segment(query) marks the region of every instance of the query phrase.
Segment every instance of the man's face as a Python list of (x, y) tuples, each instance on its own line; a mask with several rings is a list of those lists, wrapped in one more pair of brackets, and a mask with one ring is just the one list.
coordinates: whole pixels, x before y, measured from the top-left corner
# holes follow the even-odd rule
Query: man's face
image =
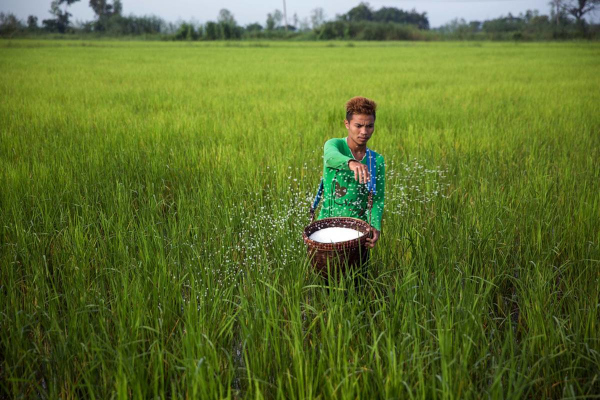
[(373, 115), (354, 114), (350, 121), (345, 120), (345, 125), (348, 131), (349, 139), (355, 143), (360, 146), (366, 145), (366, 144), (372, 135), (374, 131), (374, 125), (375, 119)]

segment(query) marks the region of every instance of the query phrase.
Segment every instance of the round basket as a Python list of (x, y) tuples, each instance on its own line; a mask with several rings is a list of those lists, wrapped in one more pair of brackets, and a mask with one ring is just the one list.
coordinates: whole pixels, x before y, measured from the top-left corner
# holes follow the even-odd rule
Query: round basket
[[(367, 261), (368, 253), (366, 246), (366, 240), (369, 236), (371, 229), (370, 225), (366, 222), (359, 219), (347, 217), (335, 217), (333, 218), (326, 218), (313, 222), (304, 229), (303, 236), (311, 263), (314, 269), (324, 277), (328, 277), (328, 272), (334, 274), (338, 273), (342, 274), (356, 266), (359, 266)], [(319, 230), (330, 227), (341, 227), (353, 229), (365, 234), (359, 238), (341, 242), (331, 243), (324, 243), (315, 241), (310, 239), (310, 235)]]

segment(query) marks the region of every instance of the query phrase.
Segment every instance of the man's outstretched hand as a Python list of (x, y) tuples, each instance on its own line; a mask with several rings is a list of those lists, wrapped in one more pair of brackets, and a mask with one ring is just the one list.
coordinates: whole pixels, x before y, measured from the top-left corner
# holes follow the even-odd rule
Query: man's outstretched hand
[(370, 179), (369, 171), (367, 166), (355, 160), (350, 160), (348, 163), (350, 170), (354, 172), (355, 178), (358, 182), (362, 184), (366, 184)]
[(371, 228), (371, 233), (370, 237), (367, 237), (366, 242), (366, 247), (370, 248), (374, 248), (376, 243), (379, 239), (380, 235), (380, 231), (374, 228)]

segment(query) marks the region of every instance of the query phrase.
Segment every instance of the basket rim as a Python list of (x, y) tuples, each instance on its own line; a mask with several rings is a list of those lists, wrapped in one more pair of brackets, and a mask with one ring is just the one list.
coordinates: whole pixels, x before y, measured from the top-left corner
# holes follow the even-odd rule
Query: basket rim
[(360, 225), (370, 228), (373, 228), (368, 222), (354, 217), (328, 217), (312, 222), (303, 229), (303, 237), (305, 244), (318, 250), (330, 250), (328, 251), (346, 249), (356, 247), (360, 245), (364, 246), (367, 238), (366, 231), (361, 237), (345, 241), (332, 243), (326, 243), (315, 241), (309, 238), (307, 232), (309, 228), (318, 223), (323, 223), (324, 221), (341, 220), (345, 220), (351, 222), (355, 221)]

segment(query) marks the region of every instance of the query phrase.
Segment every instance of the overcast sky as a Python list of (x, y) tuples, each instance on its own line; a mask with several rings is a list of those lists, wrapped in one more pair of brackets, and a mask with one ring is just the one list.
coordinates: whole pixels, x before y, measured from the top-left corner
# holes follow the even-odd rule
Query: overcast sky
[[(257, 22), (265, 26), (266, 14), (276, 9), (283, 9), (283, 0), (279, 1), (264, 0), (258, 1), (232, 0), (211, 1), (201, 0), (122, 0), (124, 14), (147, 15), (157, 15), (170, 22), (181, 20), (203, 23), (209, 20), (215, 20), (220, 9), (227, 8), (233, 13), (236, 20), (240, 25)], [(377, 10), (383, 6), (410, 10), (414, 8), (419, 12), (427, 12), (431, 27), (437, 27), (446, 23), (455, 18), (463, 18), (468, 21), (494, 18), (511, 13), (516, 15), (529, 9), (536, 9), (545, 14), (549, 14), (548, 0), (391, 0), (370, 0), (370, 5)], [(331, 20), (337, 14), (343, 14), (361, 1), (329, 0), (325, 1), (309, 0), (287, 0), (288, 21), (291, 23), (294, 12), (301, 19), (309, 16), (312, 9), (320, 6), (325, 10), (326, 18)], [(48, 12), (51, 0), (0, 0), (0, 11), (13, 13), (23, 20), (29, 15), (37, 15), (40, 21), (50, 17)], [(88, 0), (81, 0), (69, 7), (74, 20), (85, 21), (93, 19), (93, 13), (90, 8)], [(593, 18), (598, 21), (598, 12)]]

